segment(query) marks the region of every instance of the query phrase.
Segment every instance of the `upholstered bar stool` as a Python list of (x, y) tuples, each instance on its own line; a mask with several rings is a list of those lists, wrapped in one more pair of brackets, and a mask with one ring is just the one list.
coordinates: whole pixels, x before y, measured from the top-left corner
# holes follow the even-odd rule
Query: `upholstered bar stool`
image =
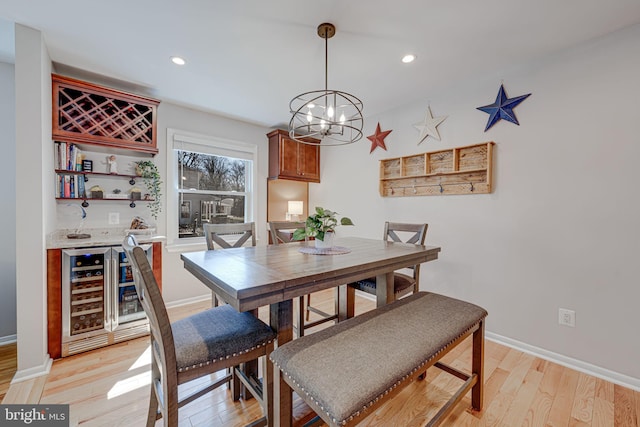
[[(141, 303), (149, 319), (152, 360), (150, 400), (146, 427), (154, 426), (157, 419), (163, 418), (164, 426), (178, 427), (178, 408), (199, 398), (214, 389), (233, 380), (237, 390), (241, 381), (262, 405), (264, 417), (253, 425), (272, 425), (273, 403), (273, 368), (266, 358), (274, 348), (275, 332), (268, 326), (250, 313), (241, 313), (228, 305), (214, 307), (170, 324), (164, 303), (150, 265), (143, 250), (138, 245), (134, 237), (130, 235), (124, 239), (123, 246), (132, 269), (136, 290)], [(203, 388), (182, 399), (178, 397), (178, 385), (221, 371), (227, 369), (232, 369), (223, 376), (207, 383)], [(240, 369), (240, 365), (263, 357), (263, 382), (248, 379)]]

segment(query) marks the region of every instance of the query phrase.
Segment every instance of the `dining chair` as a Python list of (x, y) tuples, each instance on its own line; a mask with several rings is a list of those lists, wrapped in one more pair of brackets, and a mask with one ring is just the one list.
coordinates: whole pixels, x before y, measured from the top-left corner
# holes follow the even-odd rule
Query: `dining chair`
[[(299, 338), (304, 336), (305, 330), (330, 321), (337, 321), (338, 317), (338, 300), (336, 291), (335, 305), (334, 314), (327, 313), (311, 305), (311, 294), (304, 295), (299, 298), (298, 323), (297, 329)], [(293, 230), (306, 227), (304, 221), (293, 222), (289, 221), (269, 221), (269, 227), (270, 235), (272, 244), (276, 245), (286, 243), (293, 241)], [(311, 311), (321, 317), (318, 321), (309, 322)], [(306, 296), (307, 301), (306, 306), (304, 301)]]
[[(251, 238), (251, 246), (256, 246), (255, 226), (255, 222), (248, 222), (246, 223), (240, 223), (218, 224), (204, 223), (203, 228), (208, 249), (211, 250), (215, 249), (215, 244), (224, 249), (241, 247)], [(234, 234), (234, 237), (239, 237), (235, 241), (231, 242), (223, 238), (222, 236), (229, 236)]]
[[(214, 250), (217, 244), (221, 249), (235, 248), (243, 246), (251, 238), (251, 246), (256, 246), (255, 225), (254, 221), (247, 223), (214, 224), (206, 223), (203, 226), (208, 251), (209, 250)], [(212, 290), (212, 306), (219, 306), (219, 298)], [(227, 240), (221, 236), (227, 236), (240, 237), (233, 241)]]
[[(267, 425), (273, 414), (273, 368), (266, 358), (274, 348), (275, 332), (267, 325), (249, 313), (242, 313), (227, 305), (211, 308), (183, 319), (170, 323), (160, 291), (145, 253), (132, 234), (124, 238), (123, 247), (130, 264), (138, 297), (149, 320), (150, 328), (152, 379), (146, 427), (154, 426), (156, 421), (162, 417), (165, 427), (178, 427), (178, 409), (218, 387), (231, 381), (233, 400), (239, 400), (240, 381), (262, 405), (264, 416), (256, 425)], [(232, 369), (220, 378), (215, 378), (203, 388), (182, 399), (178, 397), (178, 385), (189, 382), (225, 369)], [(239, 368), (240, 364), (256, 360), (263, 357), (263, 382), (247, 378)]]
[[(383, 239), (395, 242), (423, 245), (427, 234), (428, 224), (424, 223), (420, 224), (400, 223), (388, 222), (385, 222)], [(412, 275), (409, 275), (397, 272), (394, 273), (394, 299), (398, 299), (409, 294), (416, 293), (419, 289), (419, 284), (420, 264), (409, 267), (412, 271)], [(374, 295), (376, 295), (376, 278), (372, 277), (349, 284), (349, 286), (361, 291)], [(405, 237), (404, 241), (399, 235), (399, 234)]]

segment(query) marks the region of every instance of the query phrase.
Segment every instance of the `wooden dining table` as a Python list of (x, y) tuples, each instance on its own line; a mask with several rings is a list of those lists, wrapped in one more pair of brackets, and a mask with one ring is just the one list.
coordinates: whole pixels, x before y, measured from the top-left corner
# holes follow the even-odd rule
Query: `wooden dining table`
[[(185, 268), (200, 280), (223, 300), (239, 311), (251, 311), (263, 306), (269, 306), (270, 324), (277, 332), (277, 345), (282, 345), (293, 339), (293, 299), (314, 292), (339, 286), (339, 320), (353, 316), (354, 291), (346, 284), (371, 277), (377, 277), (377, 306), (393, 301), (393, 271), (437, 259), (440, 247), (409, 244), (354, 237), (335, 239), (335, 247), (350, 252), (330, 255), (302, 253), (311, 250), (312, 242), (297, 242), (285, 244), (192, 252), (180, 255)], [(274, 389), (274, 425), (287, 425), (292, 409), (292, 390), (275, 370)]]

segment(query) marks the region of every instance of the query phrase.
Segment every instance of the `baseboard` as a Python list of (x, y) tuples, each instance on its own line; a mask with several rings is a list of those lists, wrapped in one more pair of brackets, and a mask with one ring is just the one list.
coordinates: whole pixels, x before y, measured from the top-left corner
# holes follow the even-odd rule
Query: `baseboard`
[(47, 360), (40, 366), (35, 367), (17, 371), (12, 380), (11, 383), (12, 384), (19, 382), (24, 381), (38, 377), (49, 374), (52, 364), (53, 360), (47, 354)]
[(0, 337), (0, 346), (2, 346), (15, 343), (17, 342), (17, 335), (13, 334), (14, 335), (3, 336), (5, 337)]
[(484, 336), (489, 340), (541, 358), (575, 370), (613, 383), (636, 391), (640, 391), (640, 379), (616, 372), (576, 359), (556, 353), (487, 331)]
[(182, 306), (201, 302), (211, 300), (211, 293), (200, 296), (183, 299), (178, 300), (166, 303), (166, 308), (173, 308)]
[(372, 301), (376, 301), (377, 300), (376, 296), (360, 290), (356, 289), (356, 296)]

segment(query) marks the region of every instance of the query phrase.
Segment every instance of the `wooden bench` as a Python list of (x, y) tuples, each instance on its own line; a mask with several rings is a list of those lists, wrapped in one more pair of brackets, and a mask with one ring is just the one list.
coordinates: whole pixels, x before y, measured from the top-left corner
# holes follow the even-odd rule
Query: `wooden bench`
[[(471, 390), (472, 408), (482, 410), (483, 392), (484, 321), (487, 313), (483, 308), (463, 301), (432, 293), (419, 292), (410, 296), (315, 333), (287, 343), (272, 352), (270, 358), (294, 391), (330, 426), (348, 426), (355, 425), (417, 378), (424, 378), (427, 368), (434, 365), (465, 381), (461, 387), (430, 421), (428, 426), (437, 426), (446, 418), (460, 400)], [(473, 343), (471, 375), (440, 363), (441, 358), (471, 334)]]

